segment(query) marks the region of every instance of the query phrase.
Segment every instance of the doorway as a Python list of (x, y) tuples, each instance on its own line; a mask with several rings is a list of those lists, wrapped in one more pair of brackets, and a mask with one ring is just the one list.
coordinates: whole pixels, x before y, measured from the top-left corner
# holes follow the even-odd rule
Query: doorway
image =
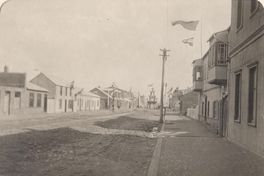
[(10, 115), (10, 106), (11, 92), (10, 91), (6, 91), (5, 93), (4, 100), (4, 114), (9, 115)]

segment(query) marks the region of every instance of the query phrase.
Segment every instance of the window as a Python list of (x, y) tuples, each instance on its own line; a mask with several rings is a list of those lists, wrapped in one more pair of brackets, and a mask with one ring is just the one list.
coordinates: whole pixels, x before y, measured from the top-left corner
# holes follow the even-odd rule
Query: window
[(257, 66), (254, 66), (249, 68), (249, 80), (248, 101), (248, 123), (251, 125), (256, 126), (256, 122), (257, 102)]
[(70, 96), (72, 96), (72, 88), (70, 88)]
[(207, 55), (209, 55), (208, 60), (208, 68), (213, 68), (211, 67), (215, 66), (215, 49), (216, 51), (215, 47), (216, 49), (216, 44), (215, 44), (211, 46), (209, 50), (209, 54)]
[(257, 10), (258, 6), (258, 0), (251, 0), (251, 13), (253, 13)]
[(20, 109), (21, 107), (21, 92), (15, 92), (14, 105), (14, 109)]
[(242, 10), (243, 6), (243, 3), (242, 5), (243, 1), (244, 0), (238, 0), (237, 9), (237, 29), (240, 29), (242, 26), (242, 20), (243, 20), (242, 16), (243, 8)]
[(41, 104), (42, 96), (39, 92), (37, 95), (37, 107), (41, 107)]
[(68, 93), (68, 88), (66, 86), (65, 90), (65, 94), (67, 97)]
[(196, 80), (201, 80), (201, 74), (198, 70), (196, 73)]
[(216, 64), (219, 65), (226, 65), (227, 59), (227, 45), (223, 43), (217, 43), (216, 45), (217, 49), (215, 55), (216, 53)]
[(210, 113), (210, 102), (208, 101), (207, 113), (207, 117), (209, 117)]
[(61, 85), (60, 90), (60, 94), (62, 97), (63, 88)]
[(29, 96), (29, 107), (34, 107), (34, 93), (30, 93)]
[(234, 117), (234, 119), (235, 121), (240, 122), (241, 118), (241, 82), (242, 78), (241, 80), (242, 76), (241, 78), (241, 72), (237, 73), (235, 75), (235, 101), (234, 114), (235, 112)]
[(204, 115), (204, 102), (202, 102), (202, 115)]
[(62, 99), (60, 99), (59, 102), (59, 108), (62, 109)]

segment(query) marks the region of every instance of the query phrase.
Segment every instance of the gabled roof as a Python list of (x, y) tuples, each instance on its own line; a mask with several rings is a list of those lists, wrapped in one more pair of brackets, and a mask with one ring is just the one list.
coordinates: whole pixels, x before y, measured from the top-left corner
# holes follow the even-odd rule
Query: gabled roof
[(45, 76), (56, 85), (60, 86), (69, 87), (70, 87), (72, 83), (64, 80), (64, 79), (58, 77), (50, 74), (39, 73), (42, 74)]
[(69, 87), (71, 86), (71, 82), (69, 82), (63, 79), (53, 75), (47, 74), (46, 76), (53, 82), (57, 85)]
[(89, 91), (87, 91), (83, 88), (81, 88), (75, 87), (73, 90), (73, 91), (75, 95), (79, 94), (92, 97), (96, 97), (100, 98), (100, 96), (93, 93)]
[(28, 90), (39, 91), (44, 92), (48, 92), (48, 90), (46, 90), (46, 89), (39, 86), (30, 82), (29, 81), (26, 85), (26, 87)]
[(83, 91), (83, 94), (88, 96), (93, 97), (99, 98), (101, 97), (89, 91)]
[(105, 91), (98, 87), (95, 88), (91, 90), (91, 91), (96, 89), (102, 93), (107, 97), (113, 98), (112, 97), (111, 95), (110, 95)]

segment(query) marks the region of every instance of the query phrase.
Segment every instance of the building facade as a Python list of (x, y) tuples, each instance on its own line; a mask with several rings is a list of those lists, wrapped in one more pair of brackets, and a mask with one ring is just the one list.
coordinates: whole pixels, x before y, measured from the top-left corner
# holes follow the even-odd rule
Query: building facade
[(84, 89), (78, 89), (77, 91), (73, 91), (75, 92), (74, 95), (74, 111), (96, 111), (100, 110), (100, 96), (97, 95), (92, 93), (92, 92), (85, 91)]
[(191, 91), (190, 92), (186, 92), (181, 96), (180, 97), (180, 114), (185, 115), (187, 115), (187, 112), (189, 108), (196, 108), (198, 106), (199, 98), (199, 94), (197, 92)]
[(69, 82), (67, 82), (59, 78), (52, 75), (49, 75), (41, 73), (40, 74), (33, 78), (30, 82), (35, 84), (48, 90), (48, 103), (47, 112), (49, 113), (68, 112), (72, 112), (74, 111), (73, 106), (74, 99), (73, 90), (73, 84)]
[(176, 88), (172, 93), (170, 97), (169, 98), (169, 108), (174, 111), (179, 112), (180, 110), (180, 97), (182, 96), (182, 92), (183, 91), (179, 90), (179, 88)]
[(264, 111), (263, 107), (264, 103), (264, 95), (262, 91), (264, 88), (264, 77), (262, 76), (264, 73), (264, 12), (262, 4), (256, 0), (232, 0), (231, 26), (229, 34), (229, 53), (230, 63), (228, 67), (228, 98), (229, 102), (228, 109), (228, 138), (232, 141), (260, 155), (264, 156)]
[(199, 119), (204, 121), (210, 124), (221, 136), (225, 136), (226, 132), (226, 120), (222, 119), (225, 118), (227, 114), (224, 114), (223, 108), (226, 106), (226, 102), (224, 96), (227, 90), (227, 71), (228, 39), (228, 35), (229, 29), (215, 33), (210, 37), (208, 41), (210, 46), (208, 51), (204, 55), (201, 59), (193, 60), (193, 90), (199, 93)]
[(31, 83), (26, 82), (26, 73), (9, 73), (7, 67), (4, 72), (0, 73), (0, 116), (3, 117), (15, 115), (31, 114), (36, 113), (42, 113), (47, 112), (47, 97), (48, 91), (45, 89)]
[(110, 94), (99, 87), (97, 87), (89, 91), (91, 92), (98, 96), (99, 96), (100, 100), (100, 109), (102, 110), (111, 109), (111, 104), (110, 104), (112, 100), (112, 96)]

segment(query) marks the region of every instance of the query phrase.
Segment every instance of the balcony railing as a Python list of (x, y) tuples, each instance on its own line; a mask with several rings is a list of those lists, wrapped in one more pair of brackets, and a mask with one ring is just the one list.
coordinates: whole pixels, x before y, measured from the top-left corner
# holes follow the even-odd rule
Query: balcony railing
[(208, 79), (207, 79), (209, 84), (223, 85), (226, 84), (227, 78), (227, 66), (218, 66), (220, 65), (212, 67), (208, 71)]

